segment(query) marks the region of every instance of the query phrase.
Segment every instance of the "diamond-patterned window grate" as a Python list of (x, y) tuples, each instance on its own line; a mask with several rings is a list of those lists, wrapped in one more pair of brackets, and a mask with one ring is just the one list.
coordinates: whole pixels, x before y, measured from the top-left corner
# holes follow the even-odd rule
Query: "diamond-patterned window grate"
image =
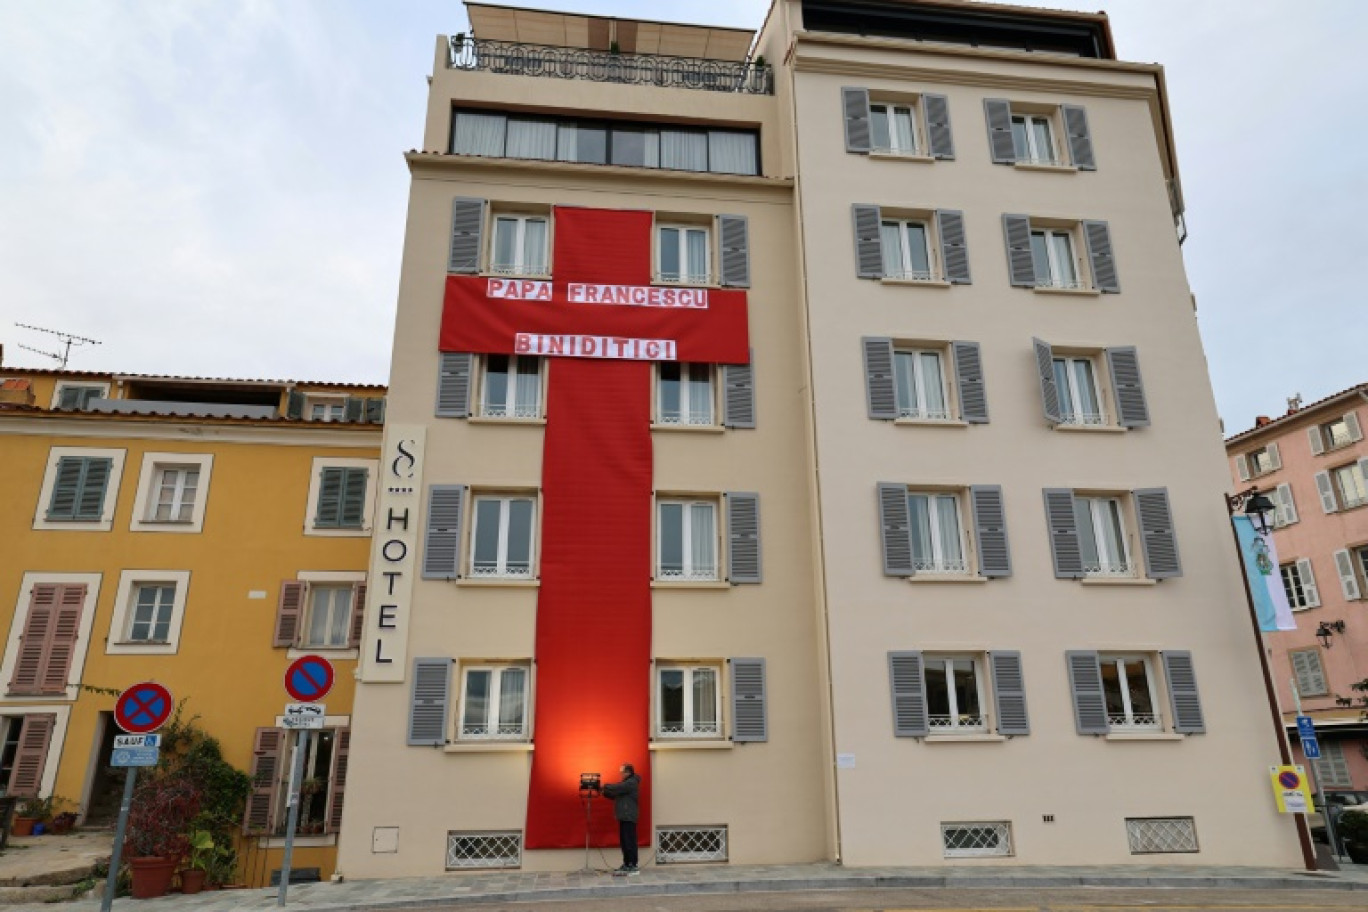
[(986, 822), (941, 823), (944, 857), (950, 858), (973, 857), (1004, 857), (1013, 855), (1010, 824), (1004, 821)]
[(682, 863), (723, 862), (728, 861), (728, 831), (726, 826), (699, 826), (695, 827), (658, 827), (656, 831), (656, 859), (659, 864)]
[(521, 864), (521, 847), (522, 833), (518, 831), (496, 832), (453, 832), (448, 832), (446, 870), (506, 868), (518, 868)]
[(1193, 817), (1176, 817), (1172, 818), (1126, 818), (1126, 827), (1131, 854), (1192, 853), (1200, 852)]

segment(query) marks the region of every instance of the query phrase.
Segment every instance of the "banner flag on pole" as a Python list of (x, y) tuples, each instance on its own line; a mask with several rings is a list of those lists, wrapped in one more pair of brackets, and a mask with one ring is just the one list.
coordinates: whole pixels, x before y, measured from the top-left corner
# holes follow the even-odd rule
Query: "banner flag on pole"
[(1264, 632), (1295, 631), (1296, 625), (1281, 577), (1275, 545), (1271, 534), (1259, 535), (1249, 516), (1235, 515), (1233, 519), (1260, 628)]

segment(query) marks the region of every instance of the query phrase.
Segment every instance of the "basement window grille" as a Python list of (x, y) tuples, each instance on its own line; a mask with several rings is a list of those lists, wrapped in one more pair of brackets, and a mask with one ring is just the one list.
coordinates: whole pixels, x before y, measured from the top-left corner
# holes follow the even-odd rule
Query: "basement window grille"
[(656, 831), (656, 861), (661, 864), (728, 862), (728, 828), (724, 826), (700, 826), (696, 827), (658, 827)]
[(1131, 854), (1199, 853), (1194, 817), (1176, 817), (1171, 818), (1126, 818), (1126, 827)]
[(495, 832), (463, 832), (453, 831), (447, 834), (446, 870), (506, 868), (517, 868), (521, 866), (521, 843), (522, 835), (521, 831)]
[(1013, 852), (1009, 822), (1004, 821), (986, 822), (941, 823), (944, 857), (951, 858), (1011, 856)]

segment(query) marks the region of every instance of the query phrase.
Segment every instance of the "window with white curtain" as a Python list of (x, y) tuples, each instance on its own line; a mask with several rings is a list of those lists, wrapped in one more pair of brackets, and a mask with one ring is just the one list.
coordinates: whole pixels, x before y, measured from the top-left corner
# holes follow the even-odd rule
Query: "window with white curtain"
[(1012, 131), (1015, 157), (1018, 162), (1024, 162), (1044, 164), (1058, 164), (1053, 139), (1050, 119), (1044, 115), (1013, 115), (1012, 120)]
[(717, 503), (711, 500), (663, 500), (658, 502), (657, 555), (657, 579), (664, 581), (711, 581), (719, 579), (718, 560)]
[(155, 480), (155, 497), (149, 504), (147, 522), (188, 523), (192, 521), (198, 490), (200, 470), (198, 466), (157, 466)]
[(969, 570), (965, 556), (958, 495), (951, 493), (911, 492), (908, 496), (910, 514), (913, 558), (916, 574), (933, 573), (964, 574)]
[(474, 112), (460, 112), (454, 119), (452, 149), (453, 154), (477, 155), (491, 157), (503, 157), (505, 150), (506, 116), (502, 115), (486, 114)]
[(526, 215), (496, 214), (494, 218), (493, 246), (490, 259), (490, 271), (498, 275), (533, 276), (549, 276), (548, 259), (548, 244), (549, 220), (544, 216)]
[(555, 160), (557, 156), (557, 123), (553, 120), (510, 119), (507, 122), (506, 157), (528, 159)]
[(1090, 357), (1055, 357), (1053, 361), (1054, 376), (1059, 399), (1061, 423), (1066, 425), (1099, 426), (1106, 424), (1107, 418), (1102, 405), (1097, 383), (1095, 364)]
[(709, 131), (709, 170), (713, 172), (749, 175), (758, 174), (758, 146), (755, 134), (733, 131)]
[(987, 729), (981, 696), (981, 674), (978, 661), (972, 656), (927, 656), (924, 665), (928, 719), (931, 732), (981, 732)]
[(657, 668), (658, 687), (656, 704), (657, 712), (656, 729), (658, 738), (716, 738), (721, 737), (720, 668), (709, 665), (691, 665), (685, 666), (663, 665)]
[(507, 496), (477, 496), (474, 503), (471, 539), (471, 576), (477, 578), (496, 578), (527, 579), (532, 576), (535, 521), (535, 500), (531, 497)]
[(930, 249), (928, 223), (916, 220), (884, 220), (881, 224), (881, 243), (883, 259), (883, 272), (885, 278), (915, 281), (929, 281), (933, 279)]
[(1109, 725), (1113, 731), (1129, 729), (1154, 729), (1160, 727), (1162, 720), (1156, 705), (1156, 693), (1153, 683), (1151, 663), (1147, 657), (1108, 655), (1099, 656), (1102, 680)]
[(352, 585), (327, 586), (310, 584), (308, 591), (308, 609), (302, 642), (303, 646), (319, 648), (344, 648), (348, 646), (355, 591)]
[(527, 711), (529, 703), (529, 668), (522, 665), (468, 666), (464, 667), (460, 716), (459, 739), (522, 740), (528, 738)]
[(709, 229), (703, 226), (673, 225), (658, 225), (657, 230), (657, 278), (659, 282), (678, 283), (689, 285), (704, 285), (710, 282)]
[(541, 377), (542, 360), (534, 356), (488, 355), (483, 358), (480, 411), (481, 417), (505, 419), (535, 419), (541, 417), (540, 397), (542, 384)]
[(947, 402), (942, 353), (937, 350), (895, 350), (894, 358), (896, 399), (900, 417), (927, 420), (946, 420), (950, 417)]
[(1331, 470), (1331, 474), (1335, 481), (1336, 490), (1340, 500), (1340, 508), (1345, 510), (1364, 505), (1368, 500), (1368, 486), (1359, 462), (1348, 464)]
[(1070, 289), (1082, 288), (1075, 261), (1073, 240), (1070, 231), (1063, 229), (1036, 229), (1031, 232), (1032, 255), (1035, 273), (1036, 287)]
[(1116, 497), (1100, 497), (1074, 496), (1074, 508), (1085, 574), (1096, 576), (1130, 577), (1136, 573), (1130, 557), (1130, 546), (1120, 503)]
[(701, 131), (683, 131), (662, 129), (660, 133), (660, 168), (704, 172), (708, 171), (709, 145), (708, 134)]
[(660, 362), (658, 366), (657, 421), (661, 425), (682, 426), (710, 426), (714, 424), (713, 367), (708, 364), (684, 364), (676, 362)]
[(916, 123), (916, 108), (909, 104), (896, 104), (870, 103), (871, 119), (872, 147), (874, 151), (892, 153), (902, 155), (917, 155), (919, 148)]

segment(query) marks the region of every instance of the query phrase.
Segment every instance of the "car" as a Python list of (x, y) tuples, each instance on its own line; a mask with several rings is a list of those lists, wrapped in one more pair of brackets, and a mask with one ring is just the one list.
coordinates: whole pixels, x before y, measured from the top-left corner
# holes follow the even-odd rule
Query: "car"
[[(1327, 790), (1324, 794), (1325, 805), (1329, 810), (1333, 823), (1348, 808), (1368, 807), (1368, 790)], [(1329, 843), (1323, 812), (1319, 811), (1309, 815), (1307, 819), (1313, 839), (1323, 843)]]

